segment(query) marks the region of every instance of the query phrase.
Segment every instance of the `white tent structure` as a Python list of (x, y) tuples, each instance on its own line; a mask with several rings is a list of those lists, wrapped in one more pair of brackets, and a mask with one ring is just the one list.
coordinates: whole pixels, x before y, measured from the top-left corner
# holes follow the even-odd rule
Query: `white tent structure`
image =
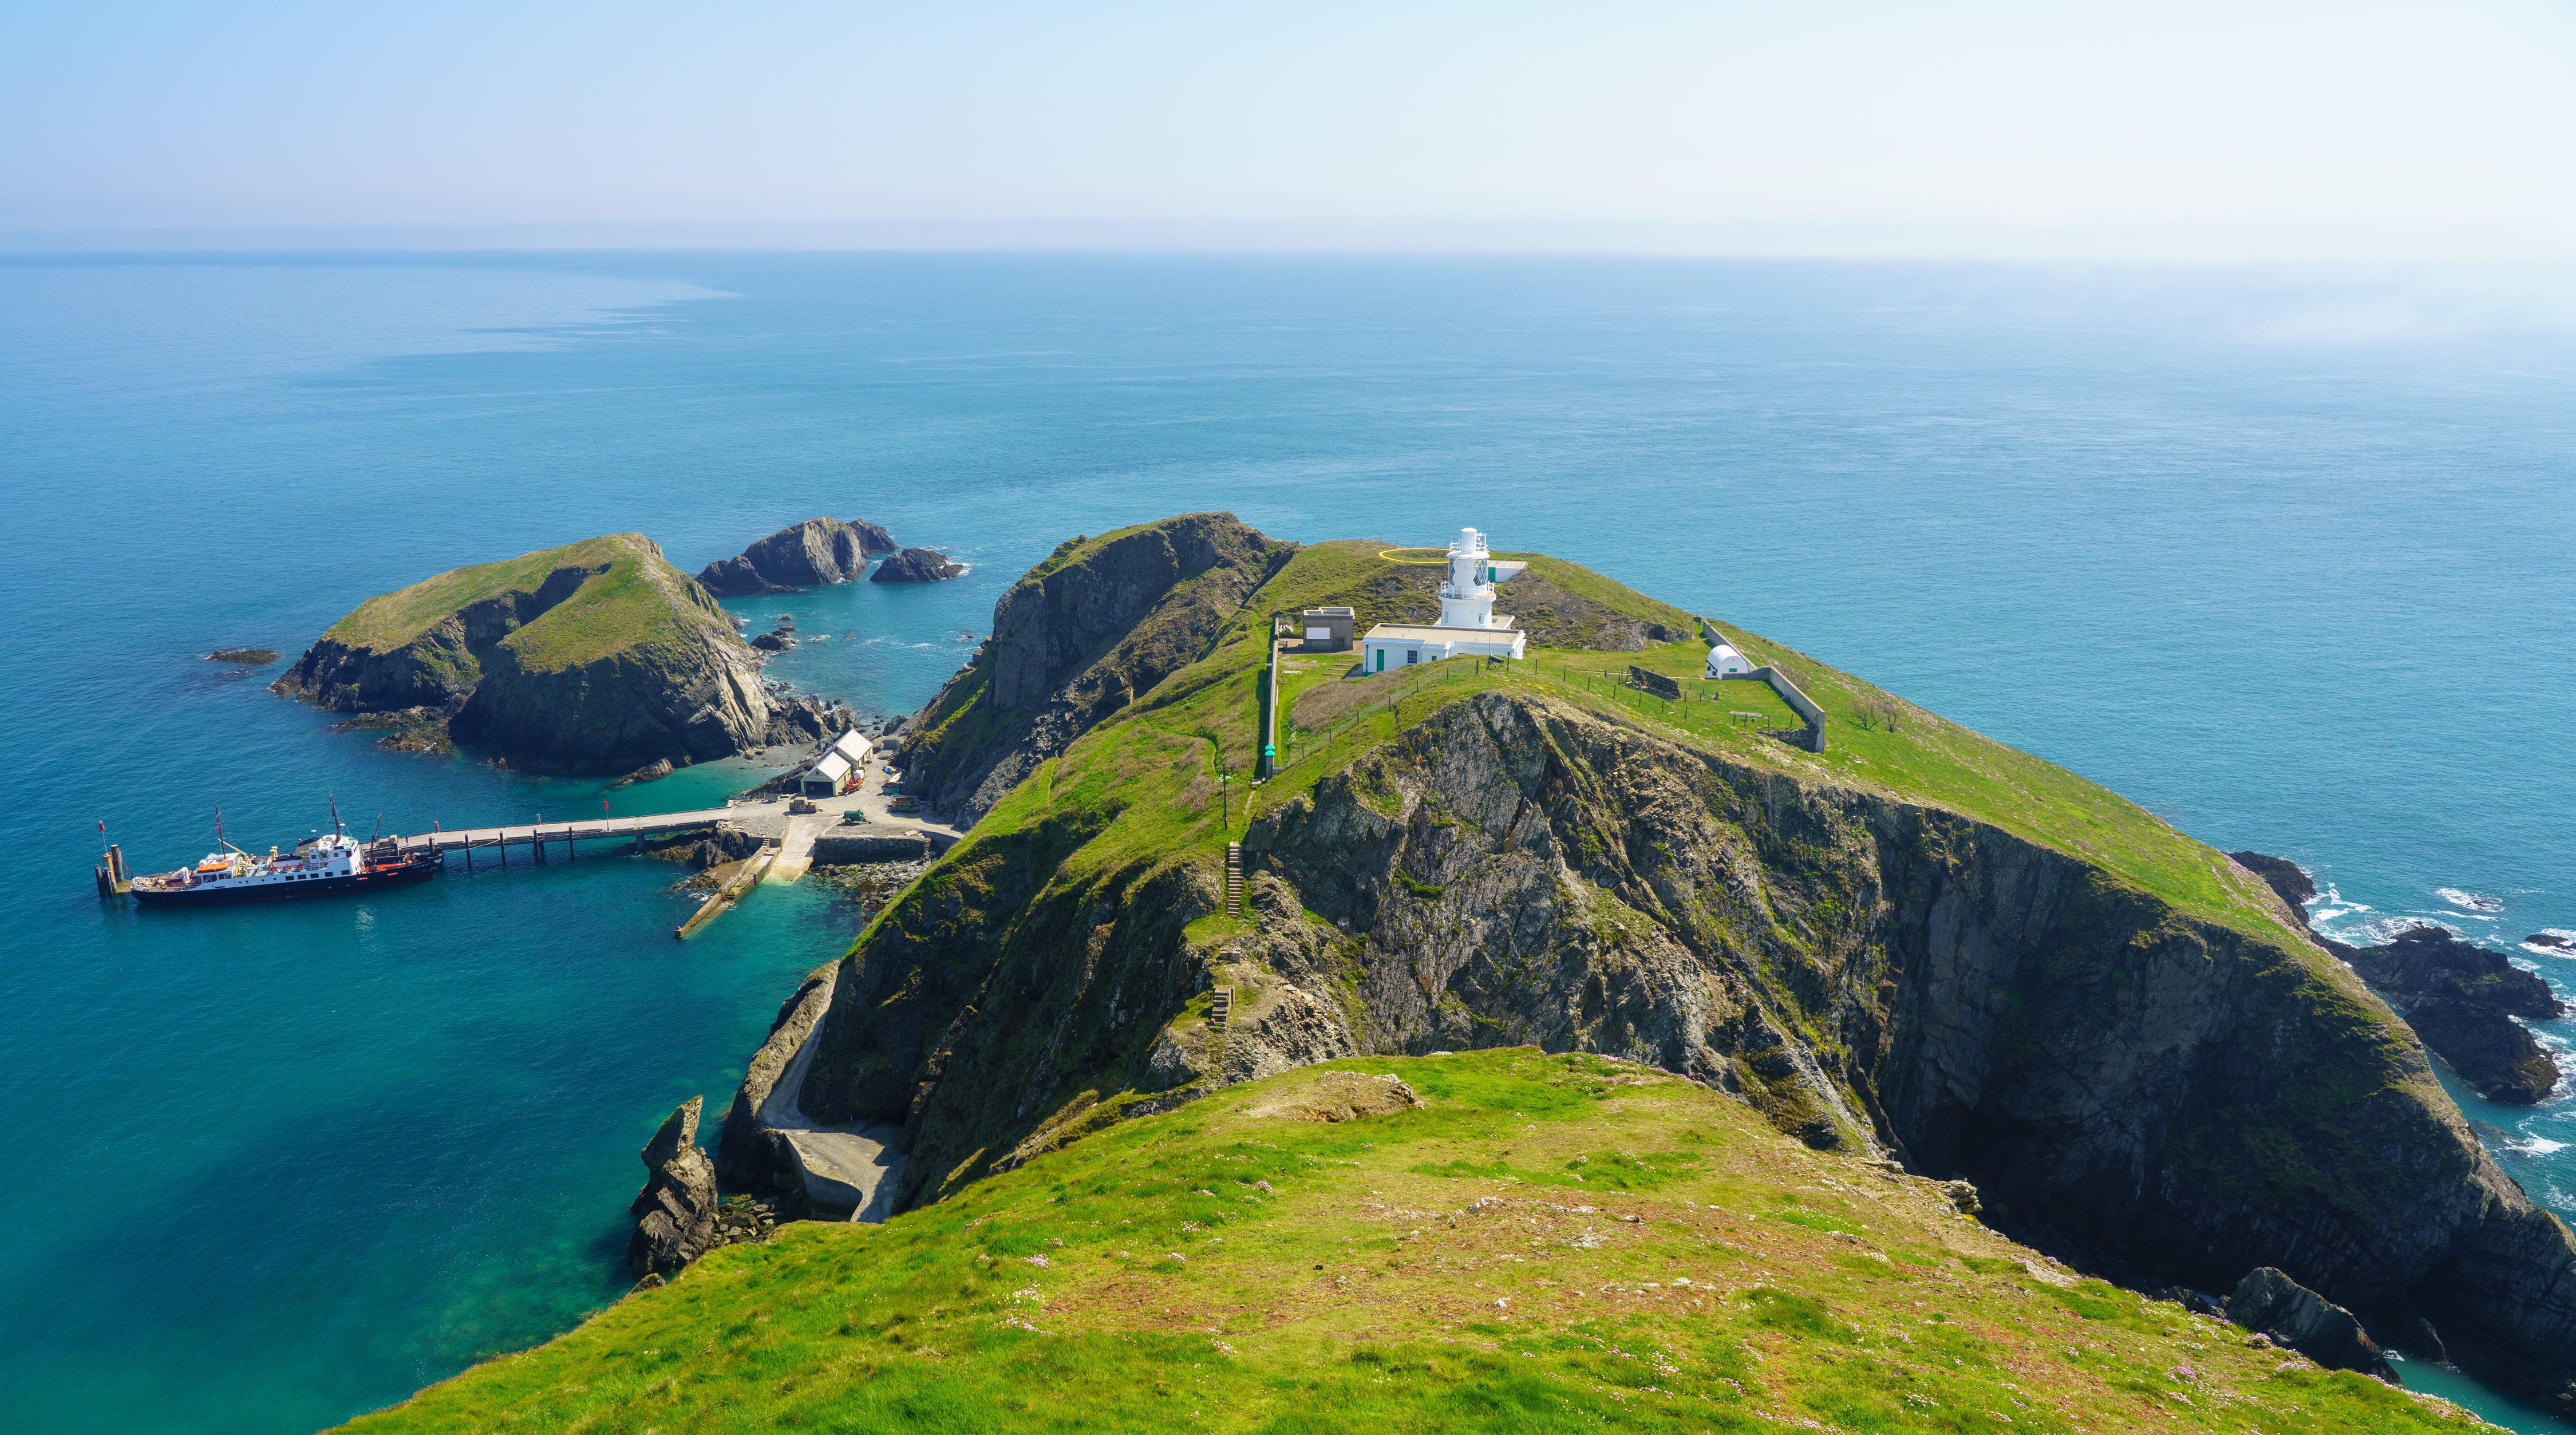
[(1706, 678), (1715, 679), (1738, 675), (1749, 675), (1754, 667), (1737, 649), (1720, 640), (1711, 647), (1708, 654), (1704, 674)]

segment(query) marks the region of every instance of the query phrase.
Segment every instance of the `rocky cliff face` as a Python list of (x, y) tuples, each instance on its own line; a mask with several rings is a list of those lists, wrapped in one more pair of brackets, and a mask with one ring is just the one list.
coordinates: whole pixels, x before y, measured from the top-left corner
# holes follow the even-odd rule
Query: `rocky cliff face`
[(522, 768), (567, 772), (626, 772), (658, 760), (703, 761), (779, 741), (809, 740), (846, 726), (848, 717), (807, 700), (782, 701), (764, 690), (757, 658), (706, 592), (666, 562), (656, 545), (638, 535), (617, 535), (447, 574), (370, 601), (316, 642), (274, 688), (352, 714), (421, 710), (444, 719), (454, 738)]
[(715, 595), (727, 597), (786, 592), (854, 580), (865, 570), (868, 557), (894, 552), (896, 547), (886, 529), (871, 523), (820, 517), (783, 529), (750, 545), (742, 555), (707, 565), (698, 576), (699, 583)]
[(1259, 585), (1296, 547), (1267, 538), (1226, 513), (1184, 515), (1102, 540), (1075, 540), (1005, 593), (995, 606), (993, 636), (908, 726), (904, 752), (907, 787), (934, 807), (971, 822), (1044, 760), (1203, 652)]
[(2323, 936), (2307, 926), (2303, 905), (2317, 894), (2311, 879), (2293, 863), (2254, 852), (2230, 854), (2280, 894), (2318, 944), (2347, 964), (2409, 1023), (2411, 1029), (2485, 1099), (2514, 1104), (2535, 1104), (2554, 1091), (2562, 1075), (2546, 1049), (2515, 1019), (2550, 1020), (2567, 1014), (2542, 978), (2514, 967), (2504, 955), (2432, 926), (2417, 927), (2378, 947), (2355, 947)]
[[(1217, 1084), (1335, 1055), (1525, 1044), (1626, 1055), (1733, 1091), (1810, 1144), (1892, 1154), (1918, 1173), (1973, 1182), (2003, 1229), (2113, 1275), (2226, 1291), (2265, 1266), (2347, 1308), (2399, 1345), (2451, 1352), (2487, 1373), (2576, 1409), (2576, 1244), (2483, 1155), (2414, 1044), (2350, 975), (2276, 942), (2187, 917), (2088, 863), (1953, 813), (1723, 760), (1534, 694), (1487, 692), (1444, 707), (1252, 826), (1252, 920), (1191, 939), (1189, 924), (1218, 910), (1218, 874), (1198, 864), (1066, 865), (1092, 833), (1055, 817), (966, 845), (887, 912), (855, 950), (817, 1031), (803, 1102), (819, 1119), (902, 1121), (911, 1153), (899, 1199), (913, 1205), (1110, 1121), (1188, 1100)], [(1222, 1031), (1195, 1015), (1211, 985), (1230, 989), (1234, 1014)]]

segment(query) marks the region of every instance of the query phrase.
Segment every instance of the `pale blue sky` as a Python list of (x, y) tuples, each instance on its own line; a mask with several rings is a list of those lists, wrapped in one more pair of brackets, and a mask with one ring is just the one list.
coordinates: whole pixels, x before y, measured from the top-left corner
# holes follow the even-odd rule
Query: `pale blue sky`
[(1564, 4), (659, 4), (15, 4), (0, 14), (0, 229), (10, 246), (232, 242), (1505, 249), (2263, 259), (2576, 259), (2576, 21), (2567, 5), (2498, 0), (2373, 4)]

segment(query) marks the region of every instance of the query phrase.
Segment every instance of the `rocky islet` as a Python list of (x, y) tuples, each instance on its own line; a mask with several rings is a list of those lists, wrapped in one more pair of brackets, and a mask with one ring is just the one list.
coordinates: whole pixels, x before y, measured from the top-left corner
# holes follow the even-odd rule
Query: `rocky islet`
[(565, 773), (627, 773), (657, 761), (698, 762), (788, 741), (808, 741), (847, 727), (847, 713), (764, 686), (758, 657), (704, 588), (671, 566), (642, 534), (617, 534), (445, 573), (366, 602), (316, 641), (272, 687), (277, 691), (398, 729), (391, 744), (431, 750), (451, 740), (516, 768)]
[(965, 572), (965, 566), (951, 561), (942, 553), (927, 548), (911, 547), (902, 550), (885, 559), (869, 576), (869, 582), (883, 584), (933, 582), (951, 579)]
[(794, 592), (858, 579), (870, 558), (897, 552), (897, 546), (885, 528), (864, 521), (817, 517), (778, 531), (748, 546), (741, 555), (708, 564), (698, 575), (699, 584), (718, 597), (732, 597)]

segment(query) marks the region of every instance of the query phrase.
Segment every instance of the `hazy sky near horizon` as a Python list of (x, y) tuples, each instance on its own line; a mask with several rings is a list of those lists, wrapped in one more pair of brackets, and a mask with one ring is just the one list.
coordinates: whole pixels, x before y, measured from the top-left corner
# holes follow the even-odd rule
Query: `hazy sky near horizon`
[(270, 238), (383, 242), (1262, 248), (1457, 248), (2095, 258), (2572, 260), (2576, 244), (2576, 9), (2528, 0), (2090, 6), (2072, 3), (1565, 4), (1025, 5), (455, 3), (401, 7), (306, 3), (21, 3), (0, 24), (0, 224), (13, 248)]

